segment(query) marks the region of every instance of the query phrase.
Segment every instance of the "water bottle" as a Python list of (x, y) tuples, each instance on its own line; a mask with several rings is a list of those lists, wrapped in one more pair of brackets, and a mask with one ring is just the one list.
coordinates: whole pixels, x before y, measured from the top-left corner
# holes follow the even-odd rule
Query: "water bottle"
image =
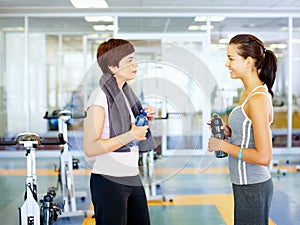
[[(224, 129), (221, 129), (221, 128), (223, 124), (221, 119), (220, 119), (216, 113), (211, 121), (211, 128), (213, 136), (214, 137), (219, 139), (223, 139), (225, 138), (224, 133)], [(223, 158), (227, 156), (228, 156), (228, 154), (224, 152), (219, 150), (220, 151), (215, 151), (215, 156), (218, 158)]]
[(135, 125), (138, 126), (143, 126), (148, 125), (148, 121), (147, 114), (144, 109), (142, 109), (141, 114), (138, 115), (135, 120)]
[[(141, 114), (140, 114), (136, 117), (134, 125), (135, 124), (137, 126), (144, 126), (148, 125), (148, 121), (147, 114), (144, 109), (142, 109)], [(133, 141), (132, 144), (133, 146), (138, 145), (138, 142), (140, 141)]]

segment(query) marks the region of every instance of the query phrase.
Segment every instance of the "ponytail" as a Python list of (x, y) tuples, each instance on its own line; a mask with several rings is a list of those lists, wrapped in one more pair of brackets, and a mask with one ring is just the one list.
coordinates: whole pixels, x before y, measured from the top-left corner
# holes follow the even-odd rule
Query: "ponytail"
[(273, 85), (275, 81), (277, 68), (277, 59), (273, 51), (265, 49), (264, 54), (264, 61), (258, 75), (261, 81), (267, 86), (268, 90), (268, 91), (273, 98), (274, 94), (272, 90)]

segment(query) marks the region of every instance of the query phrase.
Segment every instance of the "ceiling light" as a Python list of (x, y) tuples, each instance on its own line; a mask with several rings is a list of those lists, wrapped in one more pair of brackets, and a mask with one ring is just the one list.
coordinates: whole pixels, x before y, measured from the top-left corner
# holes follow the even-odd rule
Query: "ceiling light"
[(229, 43), (229, 39), (225, 38), (221, 38), (217, 41), (221, 44), (225, 44)]
[(113, 31), (114, 29), (114, 25), (94, 25), (93, 28), (94, 30), (99, 31)]
[[(208, 26), (206, 25), (200, 25), (202, 26), (196, 25), (191, 25), (188, 27), (188, 31), (189, 30), (193, 31), (200, 30), (204, 31), (208, 29)], [(211, 29), (215, 28), (211, 25), (210, 28)]]
[(113, 25), (107, 25), (107, 30), (112, 31), (114, 30), (115, 26)]
[(94, 30), (99, 31), (105, 31), (106, 29), (106, 25), (94, 25), (93, 28)]
[(194, 19), (194, 21), (199, 22), (203, 22), (207, 20), (207, 17), (205, 16), (196, 16)]
[(77, 8), (108, 8), (108, 5), (105, 0), (69, 0), (74, 7)]
[(214, 16), (210, 17), (210, 20), (213, 22), (221, 22), (225, 20), (225, 17), (219, 16)]
[(25, 30), (24, 27), (3, 27), (1, 28), (0, 29), (0, 30), (5, 31), (24, 31)]
[(287, 44), (272, 44), (271, 43), (270, 48), (275, 49), (275, 48), (279, 49), (283, 49), (287, 48)]
[(106, 22), (112, 22), (114, 21), (114, 17), (112, 16), (85, 16), (84, 19), (88, 22), (97, 22), (101, 21)]
[(213, 16), (209, 17), (205, 16), (196, 16), (194, 19), (194, 21), (199, 22), (204, 22), (208, 20), (209, 19), (211, 20), (209, 21), (216, 22), (221, 22), (225, 20), (225, 17), (217, 16)]
[(188, 28), (188, 30), (195, 31), (196, 30), (200, 30), (200, 26), (196, 25), (190, 25)]

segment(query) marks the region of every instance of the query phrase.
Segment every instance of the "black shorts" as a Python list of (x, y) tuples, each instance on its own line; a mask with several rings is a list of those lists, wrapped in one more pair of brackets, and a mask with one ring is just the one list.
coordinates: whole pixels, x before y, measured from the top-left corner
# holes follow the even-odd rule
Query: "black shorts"
[(90, 185), (92, 201), (94, 208), (95, 215), (96, 225), (150, 225), (149, 211), (148, 208), (147, 201), (143, 185), (139, 176), (127, 177), (116, 177), (104, 176), (97, 174), (92, 173), (90, 180)]

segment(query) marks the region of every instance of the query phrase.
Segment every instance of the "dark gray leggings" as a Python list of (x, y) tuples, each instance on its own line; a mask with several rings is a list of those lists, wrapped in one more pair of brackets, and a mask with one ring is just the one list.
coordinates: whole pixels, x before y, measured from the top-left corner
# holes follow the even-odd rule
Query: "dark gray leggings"
[(268, 223), (270, 209), (273, 192), (273, 184), (272, 179), (267, 180), (269, 181), (255, 184), (243, 185), (239, 185), (233, 184), (234, 204), (234, 225), (267, 225)]
[(90, 180), (90, 185), (92, 201), (94, 207), (95, 215), (96, 225), (150, 225), (150, 221), (148, 208), (147, 201), (145, 193), (144, 188), (141, 181), (139, 176), (129, 177), (116, 177), (104, 176), (92, 173)]

